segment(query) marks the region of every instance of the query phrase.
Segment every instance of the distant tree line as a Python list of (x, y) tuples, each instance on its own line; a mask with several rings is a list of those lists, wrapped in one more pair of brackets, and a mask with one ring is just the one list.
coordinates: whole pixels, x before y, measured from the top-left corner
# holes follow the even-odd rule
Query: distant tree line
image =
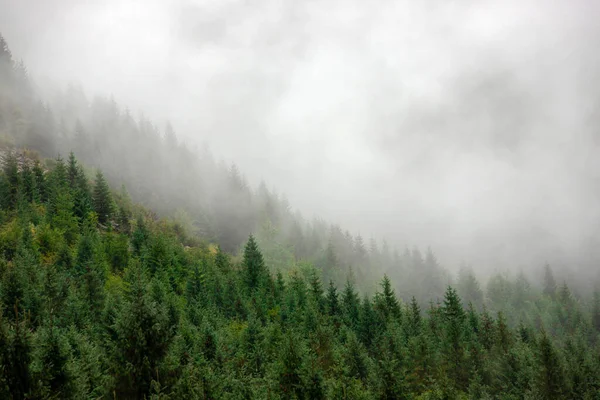
[[(67, 161), (31, 159), (26, 153), (8, 152), (3, 159), (0, 187), (0, 399), (38, 399), (127, 398), (138, 399), (470, 399), (595, 399), (600, 391), (600, 290), (585, 298), (574, 297), (567, 285), (557, 283), (549, 265), (535, 287), (522, 275), (514, 279), (496, 275), (482, 290), (474, 276), (464, 269), (455, 287), (444, 287), (442, 296), (423, 307), (414, 296), (407, 301), (398, 298), (389, 277), (383, 274), (373, 294), (361, 294), (351, 279), (338, 286), (333, 280), (323, 281), (320, 273), (334, 274), (307, 263), (297, 263), (285, 272), (270, 269), (256, 237), (249, 235), (238, 259), (193, 232), (187, 232), (176, 220), (158, 218), (148, 209), (131, 201), (125, 189), (111, 190), (101, 171), (87, 172), (72, 153)], [(425, 267), (432, 255), (420, 261), (415, 252), (408, 253)]]

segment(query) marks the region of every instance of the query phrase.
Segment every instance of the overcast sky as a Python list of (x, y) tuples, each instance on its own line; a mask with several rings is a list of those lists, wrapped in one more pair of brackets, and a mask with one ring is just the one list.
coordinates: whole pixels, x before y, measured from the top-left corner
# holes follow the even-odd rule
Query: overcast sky
[(89, 94), (113, 95), (118, 102), (148, 115), (161, 125), (168, 119), (189, 144), (207, 142), (217, 156), (237, 163), (253, 182), (263, 179), (282, 193), (307, 216), (318, 214), (366, 236), (387, 237), (401, 245), (432, 245), (450, 265), (464, 259), (480, 266), (522, 265), (562, 255), (569, 259), (595, 236), (600, 216), (599, 200), (600, 54), (600, 3), (590, 0), (548, 1), (337, 0), (271, 1), (212, 0), (0, 0), (0, 29), (17, 57), (23, 59), (37, 81), (80, 82)]

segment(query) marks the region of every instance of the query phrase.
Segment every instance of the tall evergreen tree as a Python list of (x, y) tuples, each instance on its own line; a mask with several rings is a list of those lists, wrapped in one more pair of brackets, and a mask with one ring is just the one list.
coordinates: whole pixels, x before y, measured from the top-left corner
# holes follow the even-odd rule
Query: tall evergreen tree
[(450, 377), (459, 389), (466, 389), (468, 378), (464, 362), (465, 360), (465, 352), (463, 340), (464, 338), (464, 326), (465, 314), (459, 298), (455, 289), (448, 287), (445, 297), (442, 310), (445, 322), (445, 350), (447, 359), (448, 371)]
[(552, 298), (554, 298), (556, 294), (557, 285), (554, 277), (553, 272), (549, 264), (546, 264), (544, 268), (544, 273), (543, 290), (544, 294)]
[(565, 380), (562, 362), (550, 339), (543, 331), (539, 344), (538, 357), (539, 367), (538, 386), (540, 397), (545, 400), (564, 399)]
[(302, 356), (296, 339), (292, 334), (288, 334), (284, 340), (283, 346), (280, 358), (279, 389), (284, 398), (293, 399), (299, 399), (303, 398), (303, 389), (301, 373), (302, 361)]
[(342, 302), (344, 314), (344, 318), (348, 326), (355, 328), (358, 326), (359, 316), (359, 305), (360, 301), (357, 293), (355, 290), (353, 283), (348, 279), (342, 295)]
[(114, 209), (114, 205), (110, 189), (101, 171), (97, 171), (93, 194), (93, 209), (97, 214), (99, 223), (106, 224), (111, 219)]
[(327, 314), (333, 317), (339, 315), (340, 313), (339, 296), (335, 284), (330, 280), (326, 297)]
[(267, 273), (262, 254), (259, 249), (254, 237), (251, 234), (244, 249), (243, 262), (247, 287), (251, 290), (256, 290), (265, 277)]
[(600, 290), (596, 289), (593, 294), (592, 317), (592, 325), (595, 330), (599, 333), (600, 333)]
[(19, 184), (18, 162), (16, 153), (14, 151), (10, 151), (5, 158), (3, 168), (4, 175), (7, 187), (5, 195), (6, 197), (3, 202), (4, 206), (11, 209), (15, 209), (17, 204)]
[(389, 277), (385, 274), (380, 284), (381, 288), (381, 292), (376, 293), (375, 301), (375, 305), (378, 310), (382, 313), (385, 320), (391, 318), (398, 321), (401, 317), (401, 308), (393, 289)]

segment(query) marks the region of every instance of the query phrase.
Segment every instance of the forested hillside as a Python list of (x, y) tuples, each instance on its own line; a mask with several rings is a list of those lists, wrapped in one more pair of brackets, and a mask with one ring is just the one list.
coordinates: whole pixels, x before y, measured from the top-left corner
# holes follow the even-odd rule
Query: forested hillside
[(2, 172), (0, 176), (0, 398), (27, 398), (282, 399), (482, 399), (596, 399), (600, 393), (600, 292), (572, 293), (568, 285), (556, 280), (550, 267), (532, 283), (524, 273), (516, 277), (496, 275), (482, 289), (473, 273), (464, 268), (454, 282), (438, 263), (432, 251), (407, 250), (400, 252), (319, 221), (307, 222), (264, 185), (252, 190), (237, 169), (216, 163), (208, 153), (199, 157), (178, 142), (171, 129), (163, 136), (146, 118), (137, 121), (110, 100), (94, 99), (90, 104), (79, 90), (70, 89), (59, 99), (41, 103), (22, 64), (15, 63), (3, 39), (0, 48), (0, 134), (2, 138)]
[(272, 270), (287, 270), (299, 262), (311, 263), (323, 270), (325, 280), (333, 279), (340, 286), (350, 274), (354, 276), (363, 290), (373, 290), (378, 277), (387, 272), (399, 284), (397, 288), (407, 300), (413, 295), (423, 301), (442, 296), (450, 278), (430, 249), (397, 249), (389, 244), (355, 234), (319, 219), (308, 221), (298, 212), (293, 212), (286, 198), (270, 191), (264, 183), (255, 188), (251, 187), (236, 166), (216, 161), (208, 149), (193, 151), (180, 142), (169, 124), (161, 131), (147, 117), (134, 118), (127, 109), (119, 106), (114, 100), (96, 97), (89, 101), (80, 87), (71, 86), (53, 98), (40, 100), (23, 64), (14, 62), (7, 44), (2, 38), (0, 45), (3, 80), (0, 84), (0, 145), (31, 149), (50, 159), (73, 152), (88, 166), (102, 169), (108, 181), (116, 187), (125, 184), (133, 200), (147, 206), (161, 216), (175, 217), (189, 231), (217, 243), (226, 251), (234, 254), (240, 251), (249, 234), (254, 233)]

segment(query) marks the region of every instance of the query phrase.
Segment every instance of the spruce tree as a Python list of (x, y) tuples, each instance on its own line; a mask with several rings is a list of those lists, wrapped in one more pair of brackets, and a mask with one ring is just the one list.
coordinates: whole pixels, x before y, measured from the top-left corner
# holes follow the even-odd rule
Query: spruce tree
[(328, 315), (333, 317), (339, 315), (340, 311), (339, 298), (337, 291), (337, 289), (332, 281), (330, 279), (326, 299), (326, 303), (327, 311)]
[(551, 268), (547, 263), (544, 268), (544, 282), (543, 293), (549, 297), (554, 298), (556, 294), (557, 285)]
[(75, 188), (77, 184), (77, 180), (79, 169), (77, 162), (77, 161), (73, 152), (70, 152), (68, 161), (67, 170), (68, 181), (71, 188)]
[(323, 296), (323, 289), (320, 278), (315, 270), (312, 270), (310, 274), (309, 281), (309, 288), (311, 299), (315, 304), (320, 312), (324, 312), (325, 302)]
[(360, 301), (357, 293), (351, 281), (347, 279), (346, 285), (343, 292), (342, 299), (343, 308), (344, 314), (344, 318), (347, 326), (354, 328), (358, 327), (359, 315), (359, 305)]
[(539, 365), (538, 388), (540, 397), (545, 400), (564, 399), (565, 379), (564, 372), (561, 360), (549, 337), (543, 332), (539, 343), (538, 356)]
[(592, 326), (596, 331), (596, 332), (600, 333), (600, 290), (596, 289), (593, 294), (592, 318)]
[(74, 203), (75, 213), (81, 224), (87, 218), (90, 211), (92, 211), (92, 196), (87, 178), (81, 166), (78, 166), (75, 174), (73, 191), (75, 196)]
[(10, 395), (6, 398), (21, 399), (30, 398), (34, 383), (31, 373), (32, 343), (30, 329), (24, 316), (20, 315), (20, 310), (17, 304), (13, 309), (15, 323), (9, 325), (1, 316), (0, 319), (0, 370), (2, 374), (0, 381), (6, 385), (7, 390)]
[(217, 252), (215, 256), (215, 265), (220, 272), (223, 273), (227, 273), (230, 269), (230, 263), (229, 258), (227, 254), (223, 252), (220, 246), (217, 247)]
[(362, 301), (359, 312), (359, 319), (358, 332), (359, 338), (366, 348), (370, 349), (381, 329), (381, 322), (374, 310), (371, 301), (366, 295)]
[(19, 185), (19, 180), (18, 163), (16, 153), (11, 150), (6, 157), (4, 161), (3, 170), (7, 186), (7, 190), (5, 194), (6, 197), (3, 202), (4, 206), (10, 209), (15, 209), (17, 204)]
[(73, 390), (71, 381), (72, 377), (68, 367), (69, 361), (69, 357), (67, 344), (63, 335), (57, 328), (52, 326), (45, 329), (38, 333), (38, 342), (33, 369), (36, 377), (42, 385), (41, 392), (51, 393), (58, 398), (70, 398)]
[(290, 399), (299, 399), (303, 398), (301, 370), (302, 364), (302, 355), (296, 338), (290, 332), (285, 339), (283, 345), (280, 358), (279, 383), (279, 388), (283, 398)]
[(93, 194), (93, 207), (98, 217), (98, 222), (105, 225), (111, 219), (114, 208), (112, 196), (108, 185), (101, 171), (97, 171)]
[(444, 345), (449, 376), (459, 389), (465, 389), (467, 384), (468, 378), (466, 369), (464, 364), (465, 358), (464, 346), (463, 342), (464, 336), (464, 326), (465, 314), (459, 298), (455, 289), (448, 287), (446, 293), (442, 310), (445, 321), (445, 341)]
[(380, 284), (382, 291), (377, 293), (375, 301), (377, 309), (382, 313), (385, 320), (387, 320), (391, 318), (398, 321), (401, 317), (401, 310), (400, 305), (392, 287), (391, 282), (388, 276), (385, 274)]
[(243, 262), (247, 287), (252, 291), (258, 288), (267, 273), (262, 254), (259, 249), (254, 237), (251, 234), (244, 249)]
[(48, 196), (46, 185), (46, 180), (45, 173), (39, 161), (35, 159), (32, 171), (35, 177), (36, 187), (39, 194), (39, 202), (47, 202)]
[(24, 163), (21, 172), (22, 191), (26, 201), (39, 203), (40, 199), (39, 192), (37, 188), (35, 176), (28, 163)]
[(419, 305), (415, 297), (413, 296), (410, 303), (409, 307), (408, 316), (407, 314), (408, 323), (406, 328), (409, 336), (413, 337), (418, 335), (421, 333), (422, 325), (422, 321), (421, 310)]

